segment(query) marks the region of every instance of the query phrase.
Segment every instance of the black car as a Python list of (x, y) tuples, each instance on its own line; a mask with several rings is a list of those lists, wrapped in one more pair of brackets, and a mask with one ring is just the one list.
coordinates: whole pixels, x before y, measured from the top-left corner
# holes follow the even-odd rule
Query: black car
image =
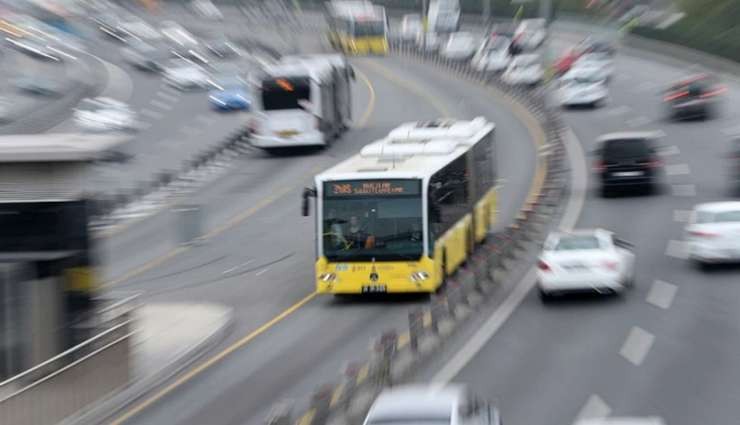
[(597, 157), (594, 166), (594, 170), (600, 177), (602, 195), (608, 196), (614, 188), (626, 189), (636, 189), (652, 191), (657, 188), (660, 178), (663, 164), (657, 153), (654, 143), (655, 135), (651, 133), (615, 133), (602, 136), (597, 141), (598, 147), (594, 153)]
[(695, 118), (701, 118), (706, 119), (711, 118), (717, 107), (720, 96), (725, 90), (724, 86), (720, 85), (715, 77), (705, 74), (700, 74), (682, 80), (672, 85), (665, 91), (663, 100), (666, 106), (668, 117), (676, 119)]

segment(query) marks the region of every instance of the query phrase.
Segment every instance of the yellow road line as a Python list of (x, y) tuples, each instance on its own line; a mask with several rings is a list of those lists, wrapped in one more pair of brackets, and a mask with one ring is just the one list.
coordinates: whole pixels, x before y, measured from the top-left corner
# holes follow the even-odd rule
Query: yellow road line
[(121, 425), (182, 385), (219, 362), (234, 352), (238, 350), (275, 325), (283, 320), (316, 297), (317, 293), (313, 292), (302, 299), (269, 321), (234, 343), (195, 368), (186, 373), (170, 384), (163, 388), (147, 399), (136, 405), (113, 421), (110, 425)]
[(357, 123), (357, 128), (362, 128), (366, 126), (374, 111), (375, 107), (376, 98), (376, 94), (372, 84), (366, 74), (356, 69), (356, 73), (360, 78), (366, 85), (368, 89), (369, 93), (369, 97), (368, 104), (363, 114)]
[(315, 409), (312, 408), (301, 417), (296, 423), (296, 425), (311, 425), (312, 422), (316, 412)]
[(410, 333), (407, 331), (399, 335), (397, 343), (398, 345), (397, 347), (399, 350), (403, 348), (409, 343), (410, 339)]
[(444, 104), (441, 103), (436, 97), (431, 95), (423, 88), (417, 84), (409, 80), (404, 79), (397, 76), (390, 70), (376, 62), (370, 62), (366, 60), (361, 60), (361, 62), (374, 70), (386, 79), (422, 98), (443, 116), (439, 118), (452, 117), (452, 115)]
[(342, 395), (344, 391), (345, 384), (343, 381), (335, 390), (332, 395), (330, 402), (330, 407), (334, 407), (341, 399)]
[(366, 364), (358, 371), (356, 382), (358, 385), (362, 383), (367, 379), (369, 372), (369, 366), (370, 365)]

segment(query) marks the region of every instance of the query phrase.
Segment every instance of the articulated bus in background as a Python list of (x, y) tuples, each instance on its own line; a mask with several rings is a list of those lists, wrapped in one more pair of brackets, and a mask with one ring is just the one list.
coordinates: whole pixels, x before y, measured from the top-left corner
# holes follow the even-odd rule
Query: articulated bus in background
[(480, 117), (470, 121), (453, 120), (407, 123), (393, 130), (387, 137), (364, 147), (360, 153), (315, 177), (315, 188), (305, 190), (303, 196), (303, 215), (309, 215), (309, 197), (315, 197), (317, 238), (316, 285), (319, 293), (349, 294), (387, 292), (434, 292), (472, 253), (476, 244), (484, 240), (495, 219), (496, 205), (494, 142), (494, 124)]
[(326, 3), (326, 17), (328, 28), (327, 38), (332, 47), (347, 54), (359, 55), (372, 54), (388, 54), (388, 31), (389, 27), (385, 7), (375, 5), (367, 1), (336, 0)]
[(460, 18), (461, 12), (459, 2), (459, 0), (432, 0), (429, 6), (428, 15), (428, 30), (432, 32), (444, 33), (457, 32), (460, 26)]
[(252, 145), (264, 149), (277, 149), (301, 146), (325, 146), (340, 136), (351, 124), (351, 82), (355, 77), (354, 70), (342, 56), (337, 55), (284, 56), (281, 61), (265, 69), (265, 73), (256, 84), (258, 88), (256, 111), (250, 124)]

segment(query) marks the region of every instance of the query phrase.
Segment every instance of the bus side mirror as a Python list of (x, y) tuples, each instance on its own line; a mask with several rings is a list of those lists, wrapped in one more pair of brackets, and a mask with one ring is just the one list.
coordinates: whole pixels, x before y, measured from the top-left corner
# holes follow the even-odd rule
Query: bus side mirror
[(310, 215), (310, 203), (309, 198), (316, 196), (316, 190), (311, 188), (304, 188), (302, 195), (302, 201), (301, 210), (302, 216), (306, 217)]

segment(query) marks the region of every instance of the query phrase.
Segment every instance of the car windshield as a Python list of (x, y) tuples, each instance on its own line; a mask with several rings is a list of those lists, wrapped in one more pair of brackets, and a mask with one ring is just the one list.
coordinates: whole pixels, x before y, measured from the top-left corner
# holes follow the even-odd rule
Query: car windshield
[(323, 253), (330, 261), (407, 260), (415, 260), (421, 257), (423, 250), (421, 186), (419, 180), (395, 180), (391, 182), (358, 181), (325, 183), (324, 190), (322, 230), (323, 238)]
[(355, 21), (354, 24), (354, 37), (373, 36), (381, 36), (385, 34), (385, 25), (383, 21)]
[(605, 143), (603, 151), (603, 155), (605, 159), (612, 160), (635, 158), (642, 158), (650, 156), (650, 149), (647, 143), (644, 139), (624, 139), (622, 140), (611, 140)]
[(697, 223), (703, 224), (706, 223), (719, 223), (740, 222), (740, 210), (734, 210), (730, 211), (714, 212), (715, 213), (707, 212), (700, 212), (697, 216)]
[(559, 239), (554, 248), (555, 251), (589, 250), (598, 249), (600, 248), (600, 244), (598, 238), (592, 235), (574, 235), (572, 236), (564, 236)]

